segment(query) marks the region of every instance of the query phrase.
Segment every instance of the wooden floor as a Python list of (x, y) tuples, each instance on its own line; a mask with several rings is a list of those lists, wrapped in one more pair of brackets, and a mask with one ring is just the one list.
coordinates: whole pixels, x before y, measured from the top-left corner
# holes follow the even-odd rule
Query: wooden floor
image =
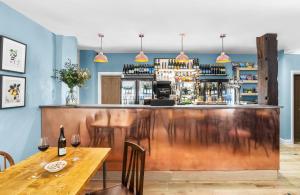
[[(145, 181), (144, 190), (144, 195), (203, 195), (241, 195), (293, 195), (300, 194), (300, 144), (293, 145), (280, 145), (280, 166), (279, 177), (277, 180), (259, 181), (225, 181), (212, 181), (206, 182), (200, 181), (170, 182), (149, 182)], [(98, 181), (91, 181), (87, 187), (87, 191), (100, 189), (102, 184)], [(108, 182), (108, 186), (113, 185), (119, 181), (113, 182)]]

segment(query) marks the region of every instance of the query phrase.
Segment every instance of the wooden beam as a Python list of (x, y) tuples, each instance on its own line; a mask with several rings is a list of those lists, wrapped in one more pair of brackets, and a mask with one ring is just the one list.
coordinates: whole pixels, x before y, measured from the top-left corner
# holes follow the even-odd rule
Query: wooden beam
[(277, 34), (269, 33), (256, 38), (257, 47), (258, 67), (258, 92), (259, 94), (258, 99), (258, 103), (261, 104), (274, 105), (278, 105), (278, 83), (277, 79), (278, 75), (278, 53), (277, 48), (278, 44), (277, 39)]

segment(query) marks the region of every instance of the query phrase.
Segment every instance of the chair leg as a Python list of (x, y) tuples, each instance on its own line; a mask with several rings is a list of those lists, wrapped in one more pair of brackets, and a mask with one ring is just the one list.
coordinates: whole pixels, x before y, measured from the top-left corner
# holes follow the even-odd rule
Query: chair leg
[(148, 138), (148, 145), (149, 151), (149, 155), (151, 155), (151, 149), (150, 136)]
[(246, 139), (248, 140), (248, 152), (250, 155), (251, 151), (251, 142), (250, 138)]
[(154, 132), (155, 128), (156, 116), (156, 114), (154, 110), (153, 118), (152, 131), (152, 139), (154, 139), (154, 134), (155, 130)]

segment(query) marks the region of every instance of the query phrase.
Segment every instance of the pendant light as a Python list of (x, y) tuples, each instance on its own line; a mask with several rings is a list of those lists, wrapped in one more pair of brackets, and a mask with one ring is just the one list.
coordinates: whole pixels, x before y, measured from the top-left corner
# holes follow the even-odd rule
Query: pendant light
[(181, 49), (180, 53), (176, 58), (176, 62), (183, 63), (185, 63), (189, 61), (189, 57), (185, 54), (184, 55), (183, 46), (183, 37), (186, 35), (183, 33), (180, 34), (181, 38)]
[(95, 56), (94, 61), (96, 63), (107, 63), (108, 61), (107, 57), (103, 54), (102, 44), (102, 40), (104, 36), (103, 34), (99, 33), (98, 36), (100, 38), (101, 42), (101, 47), (99, 53)]
[(141, 32), (139, 35), (141, 41), (140, 44), (141, 46), (139, 54), (135, 57), (135, 62), (141, 63), (145, 63), (148, 62), (148, 57), (144, 54), (143, 49), (142, 40), (144, 36), (143, 32), (142, 34)]
[(220, 37), (222, 41), (222, 47), (221, 54), (217, 57), (216, 62), (217, 63), (230, 63), (231, 61), (230, 57), (227, 55), (226, 54), (224, 51), (224, 45), (223, 40), (226, 36), (226, 34), (221, 34)]

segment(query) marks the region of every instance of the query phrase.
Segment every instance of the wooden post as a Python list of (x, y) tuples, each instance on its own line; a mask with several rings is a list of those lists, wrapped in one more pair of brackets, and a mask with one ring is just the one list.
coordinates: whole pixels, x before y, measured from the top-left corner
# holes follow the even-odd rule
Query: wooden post
[(260, 37), (256, 38), (257, 47), (258, 67), (258, 104), (274, 105), (278, 105), (278, 83), (277, 79), (278, 73), (278, 62), (277, 55), (278, 57), (277, 44), (278, 46), (277, 39), (277, 34), (266, 34)]

